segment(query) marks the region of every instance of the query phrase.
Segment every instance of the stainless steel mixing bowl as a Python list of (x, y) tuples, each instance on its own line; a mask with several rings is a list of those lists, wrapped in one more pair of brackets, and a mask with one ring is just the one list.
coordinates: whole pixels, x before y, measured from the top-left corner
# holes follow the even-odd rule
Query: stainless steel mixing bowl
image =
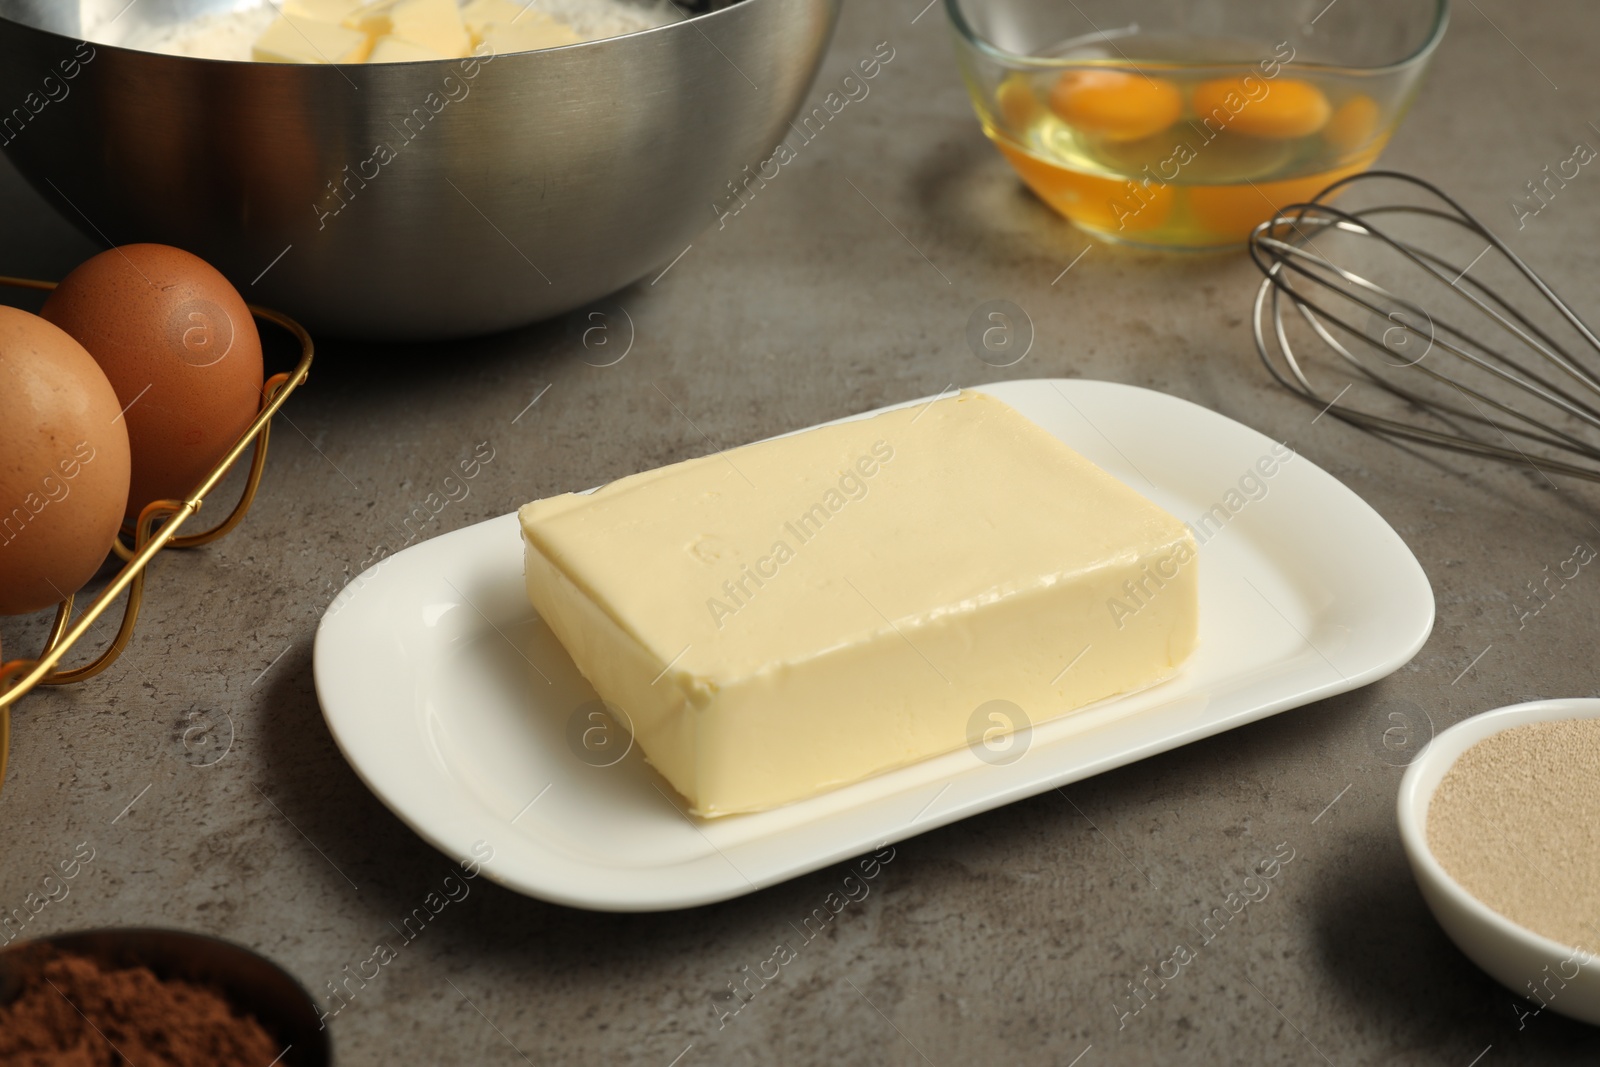
[(103, 243), (157, 241), (187, 248), (219, 266), (251, 301), (278, 307), (320, 332), (379, 339), (443, 339), (502, 330), (577, 308), (668, 264), (710, 223), (745, 166), (769, 157), (807, 93), (831, 34), (841, 0), (745, 0), (657, 29), (553, 50), (407, 64), (310, 66), (211, 61), (136, 51), (120, 45), (153, 26), (241, 5), (233, 0), (0, 0), (0, 145), (21, 173), (72, 222)]

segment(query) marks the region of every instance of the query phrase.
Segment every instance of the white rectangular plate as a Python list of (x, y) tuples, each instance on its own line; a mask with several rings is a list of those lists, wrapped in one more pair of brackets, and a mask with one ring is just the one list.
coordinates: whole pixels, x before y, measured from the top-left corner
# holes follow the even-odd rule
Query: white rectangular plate
[[(963, 748), (778, 810), (702, 821), (682, 813), (680, 800), (622, 735), (612, 738), (591, 714), (597, 697), (525, 599), (520, 529), (514, 513), (427, 541), (382, 562), (354, 580), (321, 621), (315, 648), (315, 682), (328, 726), (346, 758), (373, 792), (422, 837), (457, 860), (494, 850), (483, 871), (518, 892), (576, 907), (617, 911), (676, 909), (731, 898), (960, 819), (1381, 678), (1409, 661), (1429, 635), (1435, 612), (1431, 588), (1419, 564), (1397, 534), (1353, 492), (1302, 457), (1272, 464), (1275, 442), (1237, 422), (1173, 396), (1119, 384), (1077, 380), (1035, 380), (981, 386), (1177, 517), (1202, 526), (1200, 647), (1174, 680), (1034, 726), (1004, 763)], [(627, 752), (615, 762), (595, 756), (609, 743)], [(1078, 650), (1062, 649), (1063, 668)]]

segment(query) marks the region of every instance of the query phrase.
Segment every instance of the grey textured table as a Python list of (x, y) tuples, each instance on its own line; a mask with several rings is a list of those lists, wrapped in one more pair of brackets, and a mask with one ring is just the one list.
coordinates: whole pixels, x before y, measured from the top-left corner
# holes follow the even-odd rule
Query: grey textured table
[[(1520, 631), (1512, 605), (1600, 521), (1592, 491), (1464, 459), (1410, 454), (1315, 414), (1268, 383), (1249, 342), (1248, 309), (1258, 274), (1243, 257), (1166, 258), (1096, 246), (1058, 280), (1088, 241), (1026, 193), (980, 134), (955, 70), (941, 10), (898, 0), (849, 5), (814, 96), (885, 40), (896, 52), (882, 76), (740, 214), (707, 231), (662, 279), (623, 294), (638, 331), (628, 358), (607, 369), (589, 366), (561, 323), (473, 342), (413, 349), (325, 344), (312, 379), (276, 431), (264, 492), (247, 524), (212, 549), (160, 559), (135, 643), (104, 677), (22, 702), (0, 815), (0, 909), (21, 909), (48, 869), (88, 841), (95, 858), (69, 891), (30, 921), (34, 933), (124, 922), (171, 925), (228, 936), (271, 954), (320, 995), (436, 886), (450, 862), (411, 833), (366, 790), (336, 750), (319, 713), (310, 671), (313, 630), (332, 591), (478, 441), (496, 449), (468, 498), (439, 514), (430, 536), (504, 513), (523, 501), (705, 452), (734, 444), (899, 400), (1007, 375), (1100, 377), (1175, 392), (1284, 440), (1365, 497), (1411, 544), (1437, 591), (1438, 625), (1416, 660), (1388, 680), (1075, 785), (905, 841), (862, 900), (719, 1029), (713, 996), (762, 962), (845, 873), (828, 869), (732, 902), (681, 913), (615, 916), (552, 907), (478, 881), (330, 1022), (342, 1063), (910, 1064), (1383, 1063), (1474, 1064), (1594, 1062), (1600, 1034), (1547, 1012), (1519, 1020), (1515, 999), (1467, 963), (1430, 919), (1405, 866), (1392, 815), (1400, 771), (1380, 757), (1389, 713), (1427, 714), (1436, 728), (1517, 699), (1595, 692), (1600, 586), (1580, 579)], [(1519, 232), (1507, 203), (1542, 166), (1568, 158), (1575, 140), (1600, 145), (1599, 18), (1576, 1), (1527, 7), (1480, 0), (1461, 5), (1418, 103), (1384, 161), (1443, 181), (1582, 306), (1600, 307), (1600, 178), (1587, 169)], [(0, 168), (0, 270), (57, 277), (93, 249), (9, 171)], [(1139, 1014), (1121, 1019), (1134, 982), (1280, 842), (1296, 851), (1272, 886)], [(969, 311), (985, 299), (1008, 299), (1028, 310), (1038, 341), (1020, 365), (998, 372), (977, 361), (962, 339)], [(234, 747), (217, 766), (195, 767), (180, 740), (193, 712), (234, 722)], [(8, 649), (38, 627), (0, 620)]]

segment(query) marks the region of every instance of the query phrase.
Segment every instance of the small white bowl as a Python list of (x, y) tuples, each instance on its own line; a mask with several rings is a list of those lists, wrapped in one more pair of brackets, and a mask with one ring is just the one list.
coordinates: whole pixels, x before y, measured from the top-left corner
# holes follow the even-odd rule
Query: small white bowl
[(1516, 726), (1552, 720), (1600, 718), (1600, 699), (1570, 698), (1525, 703), (1483, 713), (1441, 732), (1409, 766), (1400, 784), (1398, 818), (1401, 839), (1422, 895), (1442, 928), (1460, 950), (1497, 981), (1529, 1001), (1535, 1011), (1541, 1003), (1550, 1010), (1587, 1023), (1600, 1025), (1600, 944), (1576, 948), (1535, 933), (1495, 911), (1476, 898), (1447, 873), (1428, 847), (1426, 829), (1429, 804), (1441, 781), (1463, 752), (1491, 735)]

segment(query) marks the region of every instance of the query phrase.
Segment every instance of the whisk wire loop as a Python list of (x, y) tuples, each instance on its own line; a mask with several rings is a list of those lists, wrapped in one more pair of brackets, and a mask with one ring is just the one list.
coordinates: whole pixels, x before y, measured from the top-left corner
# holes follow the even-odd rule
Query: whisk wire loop
[[(1261, 360), (1277, 383), (1342, 421), (1389, 437), (1600, 482), (1600, 445), (1585, 432), (1600, 431), (1600, 377), (1590, 366), (1600, 354), (1600, 338), (1506, 243), (1451, 197), (1427, 181), (1393, 171), (1373, 171), (1336, 181), (1309, 202), (1287, 206), (1252, 232), (1248, 252), (1264, 276), (1254, 302), (1253, 335)], [(1425, 300), (1336, 262), (1318, 244), (1319, 237), (1375, 242), (1415, 281), (1418, 277), (1495, 326), (1489, 340)], [(1493, 251), (1577, 337), (1577, 348), (1564, 344), (1521, 303), (1471, 272)], [(1297, 316), (1354, 380), (1331, 398), (1316, 386), (1285, 322)], [(1483, 250), (1463, 265), (1442, 252), (1395, 234), (1389, 222), (1445, 223), (1485, 242)], [(1353, 184), (1385, 180), (1404, 182), (1435, 199), (1433, 204), (1398, 203), (1348, 211), (1326, 201)], [(1367, 383), (1400, 402), (1404, 417), (1370, 411), (1341, 400), (1355, 382)], [(1411, 359), (1403, 349), (1416, 342), (1423, 353)], [(1503, 392), (1539, 402), (1518, 404)], [(1367, 327), (1351, 319), (1366, 315)]]

